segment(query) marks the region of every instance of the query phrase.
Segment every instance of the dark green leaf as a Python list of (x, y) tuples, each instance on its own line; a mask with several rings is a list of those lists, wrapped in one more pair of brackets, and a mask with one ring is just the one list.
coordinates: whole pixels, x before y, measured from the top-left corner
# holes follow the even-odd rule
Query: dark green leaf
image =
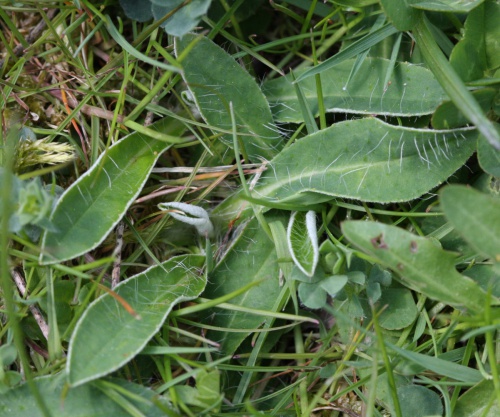
[[(478, 145), (477, 154), (480, 166), (486, 172), (494, 176), (495, 177), (500, 178), (500, 150), (495, 149), (489, 144), (485, 138), (481, 135), (478, 139)], [(500, 131), (499, 125), (497, 124), (497, 129)]]
[[(210, 275), (204, 296), (211, 299), (217, 298), (235, 291), (253, 282), (262, 281), (240, 296), (231, 299), (231, 303), (241, 306), (263, 310), (270, 310), (273, 306), (281, 291), (279, 284), (279, 271), (275, 247), (273, 243), (259, 225), (258, 221), (253, 218), (245, 227), (234, 241), (227, 255), (223, 258)], [(266, 318), (238, 311), (216, 310), (211, 324), (220, 328), (247, 329), (257, 329)], [(222, 353), (227, 354), (233, 354), (249, 333), (219, 332), (209, 332), (208, 337), (220, 343)]]
[(403, 31), (411, 30), (418, 20), (422, 12), (411, 7), (412, 4), (418, 2), (418, 0), (380, 0), (383, 9), (390, 21), (398, 30)]
[(402, 417), (418, 417), (441, 416), (443, 412), (443, 406), (439, 395), (435, 392), (425, 387), (417, 385), (406, 385), (408, 386), (399, 387), (397, 391), (398, 396), (401, 407)]
[[(449, 101), (444, 101), (435, 111), (432, 117), (432, 124), (435, 129), (453, 129), (469, 125), (469, 120), (464, 116), (453, 102)], [(492, 88), (485, 88), (483, 89), (474, 91), (472, 94), (477, 101), (482, 110), (487, 113), (491, 110), (494, 99), (497, 93), (496, 89)], [(490, 145), (488, 149), (492, 149)]]
[(298, 292), (299, 298), (302, 304), (309, 308), (313, 309), (317, 309), (322, 308), (325, 304), (327, 300), (327, 294), (325, 290), (318, 285), (318, 283), (309, 283), (301, 282), (298, 287)]
[(500, 263), (500, 199), (488, 195), (467, 187), (455, 185), (457, 186), (448, 186), (443, 189), (440, 196), (440, 201), (444, 212), (449, 221), (455, 228), (476, 250), (494, 260)]
[[(198, 24), (201, 19), (207, 12), (212, 0), (193, 0), (185, 5), (166, 21), (162, 25), (166, 32), (174, 36), (182, 37), (194, 28)], [(168, 13), (173, 11), (177, 7), (184, 3), (184, 0), (153, 0), (150, 6), (155, 19), (158, 20)]]
[(496, 401), (497, 395), (493, 381), (484, 380), (479, 383), (467, 391), (459, 398), (453, 411), (453, 417), (497, 417), (500, 413), (500, 404)]
[(386, 307), (379, 317), (379, 323), (381, 327), (390, 330), (395, 330), (402, 329), (412, 324), (418, 315), (418, 311), (412, 295), (410, 291), (406, 289), (396, 288), (383, 289), (380, 299), (378, 301), (380, 307)]

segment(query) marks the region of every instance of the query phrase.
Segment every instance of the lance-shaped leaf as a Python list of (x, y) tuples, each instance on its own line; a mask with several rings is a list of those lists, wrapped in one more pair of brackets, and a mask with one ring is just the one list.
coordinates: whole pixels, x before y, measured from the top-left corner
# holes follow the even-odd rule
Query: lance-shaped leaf
[[(119, 221), (140, 192), (160, 154), (170, 146), (168, 143), (156, 140), (139, 133), (133, 133), (122, 139), (105, 151), (90, 169), (68, 188), (60, 198), (49, 219), (55, 230), (49, 230), (43, 235), (40, 262), (46, 264), (65, 261), (81, 255), (97, 247)], [(183, 131), (179, 124), (172, 124), (166, 119), (151, 127), (162, 132), (168, 131), (175, 135)]]
[(204, 256), (186, 255), (173, 258), (163, 263), (152, 267), (122, 282), (114, 288), (114, 294), (107, 293), (92, 303), (82, 316), (76, 326), (70, 342), (68, 357), (68, 377), (71, 385), (75, 386), (108, 374), (122, 366), (138, 354), (150, 339), (159, 329), (175, 304), (196, 298), (205, 289), (206, 279), (200, 272), (205, 260)]
[(158, 206), (161, 210), (168, 211), (171, 216), (178, 220), (195, 227), (200, 235), (210, 237), (213, 235), (214, 229), (209, 217), (208, 212), (201, 207), (179, 202), (170, 202), (166, 203), (160, 203)]
[(447, 186), (441, 192), (440, 201), (444, 212), (449, 221), (464, 238), (473, 247), (479, 252), (500, 263), (500, 200), (491, 196), (463, 186)]
[(397, 227), (375, 222), (355, 221), (347, 221), (342, 224), (342, 230), (347, 239), (364, 252), (375, 258), (385, 267), (390, 268), (400, 276), (400, 281), (409, 288), (417, 291), (435, 300), (455, 306), (467, 308), (474, 312), (483, 312), (486, 293), (471, 279), (458, 273), (455, 268), (455, 254), (443, 250), (438, 247), (429, 239), (417, 236), (407, 231)]
[[(59, 374), (48, 377), (37, 378), (34, 382), (52, 417), (94, 417), (131, 415), (123, 409), (125, 402), (134, 411), (141, 414), (135, 414), (146, 417), (160, 417), (165, 416), (164, 409), (170, 407), (168, 401), (156, 392), (143, 386), (121, 379), (113, 379), (101, 381), (97, 384), (90, 384), (68, 389), (64, 375)], [(0, 395), (0, 415), (12, 417), (44, 417), (28, 384), (24, 383)], [(121, 397), (122, 402), (115, 401)]]
[(291, 215), (287, 231), (287, 238), (289, 250), (293, 260), (296, 265), (303, 273), (309, 277), (313, 277), (319, 258), (319, 251), (316, 224), (316, 213), (313, 211), (306, 212), (295, 212)]
[[(406, 63), (397, 63), (388, 83), (384, 85), (387, 72), (391, 65), (391, 61), (380, 58), (367, 58), (362, 63), (354, 77), (348, 82), (355, 60), (351, 59), (343, 62), (332, 68), (326, 70), (321, 73), (322, 91), (324, 104), (326, 112), (333, 112), (388, 115), (393, 116), (413, 116), (433, 113), (436, 107), (448, 97), (431, 72), (426, 68)], [(275, 120), (282, 122), (304, 122), (304, 117), (301, 111), (300, 102), (294, 90), (292, 75), (265, 82), (263, 89), (264, 93), (269, 101)], [(319, 115), (317, 91), (315, 78), (310, 77), (298, 82), (308, 107), (315, 116)], [(298, 72), (295, 76), (299, 77), (302, 72)]]
[[(250, 159), (255, 162), (259, 162), (261, 158), (270, 159), (277, 154), (277, 148), (280, 142), (280, 137), (274, 124), (269, 105), (255, 80), (229, 55), (222, 49), (207, 38), (199, 38), (194, 35), (188, 34), (179, 39), (175, 40), (176, 55), (180, 58), (183, 52), (189, 50), (182, 60), (183, 71), (183, 77), (189, 88), (201, 114), (209, 126), (230, 130), (232, 126), (228, 103), (232, 102), (240, 139)], [(232, 143), (232, 134), (226, 134), (221, 137), (228, 146)], [(193, 41), (197, 43), (191, 47)]]
[(255, 196), (273, 203), (298, 203), (306, 205), (317, 203), (319, 199), (313, 196), (323, 197), (323, 201), (336, 197), (343, 197), (382, 203), (410, 200), (419, 197), (444, 181), (466, 162), (475, 149), (477, 133), (474, 129), (440, 130), (417, 129), (393, 126), (374, 118), (367, 118), (335, 124), (329, 128), (307, 136), (283, 151), (270, 163), (253, 192)]

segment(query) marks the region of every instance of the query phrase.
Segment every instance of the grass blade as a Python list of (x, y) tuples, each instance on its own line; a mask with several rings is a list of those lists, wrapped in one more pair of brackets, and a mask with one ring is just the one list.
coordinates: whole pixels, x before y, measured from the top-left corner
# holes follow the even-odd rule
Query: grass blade
[(354, 58), (361, 53), (375, 45), (384, 39), (398, 32), (398, 31), (393, 25), (387, 25), (362, 38), (327, 60), (316, 66), (311, 68), (299, 76), (295, 82), (298, 82), (309, 77), (320, 73), (350, 58)]
[(423, 14), (413, 31), (416, 42), (419, 46), (421, 52), (429, 68), (434, 74), (436, 78), (456, 106), (471, 123), (473, 123), (495, 149), (500, 150), (500, 135), (492, 123), (485, 115), (480, 106), (468, 90), (438, 46), (433, 37), (430, 28), (430, 21)]

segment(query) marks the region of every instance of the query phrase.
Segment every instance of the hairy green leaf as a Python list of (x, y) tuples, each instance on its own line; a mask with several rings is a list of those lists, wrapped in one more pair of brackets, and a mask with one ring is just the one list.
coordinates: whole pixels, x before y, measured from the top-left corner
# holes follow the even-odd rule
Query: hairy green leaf
[[(169, 148), (170, 144), (150, 138), (139, 133), (132, 133), (119, 141), (104, 152), (92, 167), (67, 189), (57, 203), (49, 219), (55, 230), (47, 230), (42, 238), (42, 248), (39, 262), (46, 264), (65, 261), (83, 254), (97, 247), (119, 221), (140, 192), (160, 154)], [(182, 131), (179, 126), (165, 119), (151, 127), (161, 131), (170, 130), (170, 133), (177, 134)]]
[(401, 283), (431, 298), (454, 306), (467, 308), (473, 312), (483, 312), (486, 293), (473, 281), (457, 272), (454, 265), (455, 255), (439, 248), (429, 239), (414, 235), (400, 228), (380, 223), (360, 221), (348, 221), (343, 223), (342, 230), (347, 239), (366, 253), (378, 260), (381, 265), (390, 268), (400, 276)]
[(299, 202), (305, 205), (317, 202), (310, 195), (323, 195), (323, 202), (332, 197), (344, 197), (376, 202), (387, 202), (411, 200), (420, 196), (445, 180), (466, 162), (475, 149), (477, 131), (469, 129), (442, 131), (436, 131), (392, 126), (374, 118), (364, 119), (342, 122), (304, 138), (282, 152), (271, 162), (254, 191), (254, 195), (262, 199), (277, 203)]
[[(236, 61), (221, 48), (205, 37), (200, 38), (194, 35), (189, 34), (175, 40), (176, 55), (180, 57), (183, 52), (190, 49), (182, 61), (183, 71), (183, 76), (202, 115), (207, 123), (211, 126), (231, 130), (232, 126), (228, 103), (232, 102), (240, 140), (250, 159), (255, 162), (259, 162), (261, 158), (270, 159), (277, 154), (280, 141), (280, 137), (274, 124), (269, 106), (257, 83)], [(232, 135), (224, 135), (222, 138), (229, 147), (232, 143)], [(190, 44), (196, 42), (194, 46)]]
[[(330, 112), (369, 114), (376, 114), (394, 116), (413, 116), (431, 114), (440, 103), (448, 98), (433, 75), (428, 69), (407, 63), (397, 63), (394, 71), (389, 79), (388, 85), (384, 85), (386, 74), (391, 62), (381, 58), (367, 58), (361, 65), (353, 79), (347, 84), (351, 70), (355, 60), (347, 60), (332, 68), (321, 72), (322, 89), (325, 111)], [(304, 122), (304, 117), (299, 106), (300, 102), (294, 91), (291, 76), (287, 76), (272, 80), (265, 83), (263, 89), (272, 109), (275, 120), (282, 122)], [(312, 77), (297, 83), (301, 88), (306, 102), (311, 111), (317, 117), (319, 113), (315, 81)], [(301, 72), (296, 73), (299, 77)]]
[(114, 288), (114, 294), (108, 293), (98, 299), (87, 308), (77, 324), (71, 339), (68, 355), (68, 378), (71, 385), (76, 386), (108, 374), (130, 361), (146, 344), (159, 329), (174, 306), (179, 302), (194, 299), (203, 291), (207, 280), (200, 272), (205, 260), (204, 256), (193, 255), (177, 256), (153, 267), (122, 282)]

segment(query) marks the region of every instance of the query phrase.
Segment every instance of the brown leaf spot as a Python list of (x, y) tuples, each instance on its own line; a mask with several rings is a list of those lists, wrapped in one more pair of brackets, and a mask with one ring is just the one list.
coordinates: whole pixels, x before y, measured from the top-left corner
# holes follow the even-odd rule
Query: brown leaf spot
[(373, 246), (377, 249), (388, 249), (388, 247), (384, 240), (383, 239), (383, 235), (381, 232), (381, 234), (375, 237), (370, 240)]
[(411, 241), (410, 246), (410, 252), (414, 254), (418, 252), (418, 246), (417, 242), (413, 241)]

